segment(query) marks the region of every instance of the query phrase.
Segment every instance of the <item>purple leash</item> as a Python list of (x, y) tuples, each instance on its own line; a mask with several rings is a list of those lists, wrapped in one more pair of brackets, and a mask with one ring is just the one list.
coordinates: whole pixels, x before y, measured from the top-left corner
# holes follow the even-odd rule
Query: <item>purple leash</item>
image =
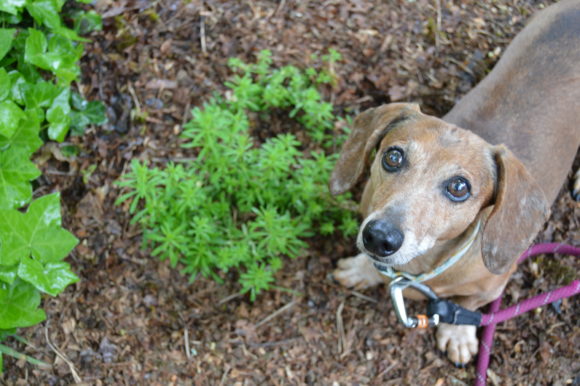
[[(491, 349), (493, 344), (493, 336), (496, 328), (496, 324), (515, 317), (532, 309), (540, 307), (566, 297), (570, 297), (580, 293), (580, 280), (574, 280), (571, 284), (549, 292), (535, 296), (503, 310), (499, 311), (503, 294), (490, 304), (490, 314), (481, 314), (481, 324), (484, 328), (482, 333), (477, 364), (475, 386), (483, 386), (486, 384), (487, 372), (490, 360)], [(544, 244), (539, 244), (528, 249), (518, 260), (518, 264), (530, 257), (548, 253), (558, 253), (576, 256), (580, 256), (580, 248), (573, 247), (568, 245), (555, 243), (548, 243)]]
[[(490, 313), (486, 314), (466, 309), (447, 299), (440, 298), (426, 285), (419, 281), (402, 276), (398, 276), (391, 281), (389, 286), (392, 303), (398, 319), (408, 328), (426, 328), (443, 323), (458, 325), (464, 325), (483, 326), (477, 365), (475, 386), (485, 386), (496, 324), (515, 317), (530, 310), (537, 308), (564, 298), (573, 296), (580, 293), (580, 280), (575, 280), (571, 284), (525, 300), (504, 310), (500, 310), (502, 294), (490, 304)], [(534, 246), (529, 249), (518, 259), (518, 263), (532, 256), (549, 253), (561, 253), (580, 257), (580, 248), (558, 243), (548, 243)], [(428, 298), (427, 311), (425, 315), (407, 316), (403, 294), (406, 288), (412, 288), (420, 292)]]

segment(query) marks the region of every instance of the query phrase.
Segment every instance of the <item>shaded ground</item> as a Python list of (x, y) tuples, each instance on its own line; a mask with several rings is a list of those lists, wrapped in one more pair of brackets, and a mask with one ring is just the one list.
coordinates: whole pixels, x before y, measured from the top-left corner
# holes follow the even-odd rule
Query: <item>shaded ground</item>
[[(397, 324), (383, 287), (357, 293), (337, 286), (326, 277), (340, 258), (354, 253), (353, 240), (330, 239), (313, 242), (305, 257), (290, 262), (277, 276), (277, 286), (295, 291), (274, 290), (250, 304), (233, 280), (221, 286), (202, 278), (190, 285), (187, 278), (140, 250), (140, 235), (121, 208), (111, 205), (118, 193), (113, 184), (133, 157), (161, 162), (180, 156), (176, 138), (192, 107), (199, 105), (222, 86), (228, 76), (227, 57), (237, 56), (250, 61), (260, 49), (272, 49), (276, 64), (311, 65), (311, 53), (323, 54), (332, 46), (345, 57), (336, 67), (341, 83), (327, 95), (340, 111), (356, 112), (371, 106), (397, 100), (420, 102), (426, 112), (442, 115), (487, 72), (529, 15), (550, 2), (496, 0), (492, 6), (475, 1), (436, 1), (387, 1), (377, 5), (370, 1), (249, 1), (231, 2), (162, 0), (158, 1), (98, 0), (97, 10), (104, 15), (105, 31), (95, 35), (84, 60), (82, 88), (87, 97), (102, 99), (109, 107), (110, 124), (70, 140), (83, 149), (78, 159), (46, 162), (39, 195), (56, 189), (62, 191), (66, 226), (83, 241), (69, 259), (82, 280), (57, 298), (44, 299), (48, 320), (40, 326), (20, 331), (31, 346), (8, 340), (11, 346), (55, 365), (48, 372), (6, 357), (3, 384), (67, 384), (82, 381), (89, 384), (355, 384), (472, 384), (475, 366), (458, 369), (437, 353), (432, 332), (406, 330)], [(491, 382), (501, 384), (578, 384), (579, 298), (564, 301), (559, 315), (548, 307), (499, 325), (491, 367)], [(576, 274), (580, 264), (572, 258), (542, 259), (526, 264), (514, 277), (507, 290), (507, 303), (559, 285), (564, 276)], [(580, 209), (564, 188), (553, 208), (552, 218), (537, 241), (580, 241)], [(49, 347), (45, 333), (69, 363)]]

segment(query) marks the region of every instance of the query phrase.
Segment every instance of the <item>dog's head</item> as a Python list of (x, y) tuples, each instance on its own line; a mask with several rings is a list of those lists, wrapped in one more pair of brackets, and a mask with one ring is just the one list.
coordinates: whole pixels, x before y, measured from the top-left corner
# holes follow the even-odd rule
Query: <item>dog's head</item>
[(530, 243), (548, 216), (548, 205), (543, 193), (518, 159), (504, 146), (493, 146), (478, 136), (441, 120), (421, 113), (418, 105), (399, 103), (386, 105), (365, 111), (355, 119), (353, 129), (343, 148), (331, 178), (330, 189), (332, 194), (340, 194), (350, 189), (362, 175), (372, 154), (376, 152), (370, 167), (370, 177), (363, 199), (363, 210), (367, 215), (361, 226), (357, 240), (358, 247), (374, 259), (388, 265), (402, 265), (427, 252), (438, 243), (453, 239), (464, 233), (484, 209), (493, 206), (485, 221), (481, 245), (485, 265), (492, 273), (499, 274), (505, 272)]

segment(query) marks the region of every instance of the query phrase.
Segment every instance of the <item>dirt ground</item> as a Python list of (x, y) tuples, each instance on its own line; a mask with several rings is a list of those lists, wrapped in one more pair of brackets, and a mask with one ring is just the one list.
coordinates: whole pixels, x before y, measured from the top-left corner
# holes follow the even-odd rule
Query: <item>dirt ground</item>
[[(286, 384), (462, 385), (474, 383), (474, 365), (456, 369), (435, 347), (433, 331), (406, 330), (398, 324), (383, 287), (357, 292), (340, 287), (327, 277), (339, 258), (355, 254), (353, 239), (315, 239), (304, 257), (289, 262), (277, 276), (276, 289), (259, 297), (255, 304), (241, 294), (235, 279), (220, 285), (201, 278), (190, 284), (187, 277), (140, 249), (140, 229), (130, 225), (127, 213), (112, 204), (120, 191), (113, 185), (133, 157), (161, 163), (180, 155), (177, 136), (191, 109), (224, 89), (223, 84), (230, 74), (226, 60), (234, 55), (251, 62), (260, 49), (270, 49), (277, 64), (311, 65), (311, 56), (335, 47), (344, 57), (335, 67), (340, 83), (326, 94), (340, 113), (354, 113), (375, 105), (395, 101), (418, 101), (425, 112), (442, 115), (489, 71), (505, 47), (532, 14), (552, 1), (400, 0), (305, 1), (97, 0), (96, 8), (104, 17), (104, 31), (93, 34), (83, 62), (82, 90), (87, 97), (104, 101), (108, 106), (110, 124), (69, 140), (83, 149), (76, 159), (63, 160), (52, 147), (53, 158), (43, 163), (43, 174), (36, 195), (62, 191), (65, 225), (82, 241), (68, 260), (81, 280), (60, 296), (43, 300), (48, 318), (42, 325), (20, 331), (29, 346), (9, 338), (8, 345), (54, 365), (49, 371), (6, 357), (2, 384), (176, 384), (223, 385)], [(580, 325), (578, 317), (580, 298), (564, 300), (559, 314), (550, 306), (499, 325), (489, 373), (492, 385), (580, 385)], [(571, 257), (545, 257), (523, 265), (508, 286), (505, 304), (552, 288), (578, 273), (580, 263)], [(553, 216), (536, 241), (580, 242), (580, 206), (571, 199), (566, 185), (553, 207)]]

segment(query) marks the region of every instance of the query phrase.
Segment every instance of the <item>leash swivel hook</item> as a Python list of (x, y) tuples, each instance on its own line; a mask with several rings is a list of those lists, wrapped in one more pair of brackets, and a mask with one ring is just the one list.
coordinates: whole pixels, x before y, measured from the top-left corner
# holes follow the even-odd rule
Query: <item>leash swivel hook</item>
[(391, 300), (395, 310), (398, 320), (405, 326), (409, 328), (426, 328), (436, 326), (439, 324), (439, 315), (437, 314), (430, 316), (420, 314), (413, 317), (407, 315), (403, 294), (404, 289), (409, 288), (413, 288), (417, 290), (427, 297), (431, 301), (435, 301), (439, 299), (437, 296), (427, 285), (414, 281), (408, 279), (403, 276), (397, 276), (389, 285)]

